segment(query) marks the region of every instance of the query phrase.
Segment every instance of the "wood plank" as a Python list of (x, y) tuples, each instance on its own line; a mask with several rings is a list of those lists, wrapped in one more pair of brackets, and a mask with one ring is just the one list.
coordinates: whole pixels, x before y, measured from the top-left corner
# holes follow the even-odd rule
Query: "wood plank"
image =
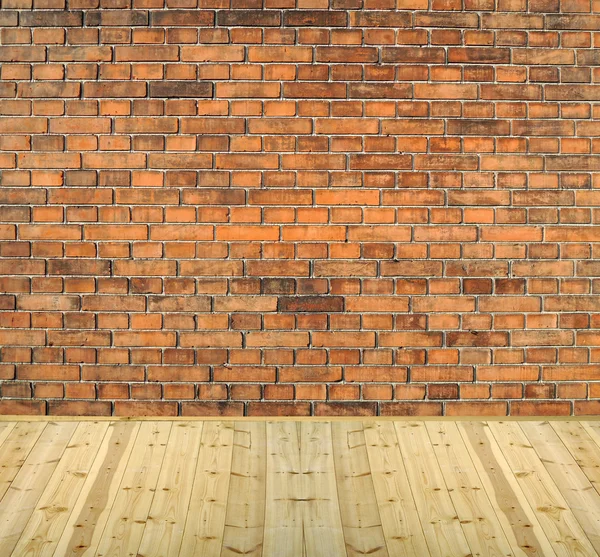
[(263, 544), (265, 511), (266, 485), (265, 481), (266, 471), (266, 422), (235, 422), (233, 456), (222, 551), (221, 557), (234, 557), (240, 555), (261, 556)]
[(452, 501), (467, 541), (474, 555), (504, 556), (513, 554), (500, 523), (483, 487), (464, 442), (455, 424), (450, 422), (427, 422), (425, 425)]
[(0, 448), (0, 502), (7, 492), (12, 482), (18, 473), (30, 452), (42, 433), (47, 424), (43, 422), (19, 422), (8, 434)]
[(203, 426), (203, 422), (181, 422), (173, 425), (165, 456), (138, 553), (146, 557), (155, 557), (171, 555), (178, 555), (182, 540), (186, 517), (191, 495), (198, 457)]
[(488, 424), (483, 422), (459, 422), (457, 426), (484, 488), (513, 551), (516, 556), (543, 557), (556, 555), (527, 499), (515, 478), (504, 456), (489, 429)]
[(600, 446), (600, 421), (580, 421), (581, 426), (582, 426), (598, 446)]
[(225, 523), (225, 514), (229, 489), (233, 450), (234, 426), (233, 422), (205, 422), (203, 427), (199, 458), (197, 465), (192, 494), (180, 554), (185, 555), (198, 555), (215, 556), (219, 555), (223, 542)]
[(496, 422), (489, 425), (490, 430), (493, 434), (518, 482), (538, 517), (540, 523), (556, 554), (560, 556), (585, 555), (591, 555), (595, 553), (585, 534), (563, 497), (518, 424), (514, 422)]
[(108, 427), (108, 423), (82, 422), (77, 427), (42, 495), (14, 550), (15, 555), (34, 555), (40, 557), (52, 557), (58, 542), (92, 465)]
[(423, 529), (427, 544), (432, 555), (469, 556), (471, 552), (461, 527), (456, 511), (444, 482), (443, 476), (436, 459), (424, 422), (416, 422), (395, 422), (395, 427), (405, 467)]
[(306, 501), (303, 514), (304, 550), (306, 556), (346, 556), (346, 552), (336, 484), (331, 428), (330, 424), (325, 422), (304, 422), (299, 424), (300, 434), (300, 450), (302, 491), (305, 495)]
[(520, 425), (537, 454), (586, 534), (596, 552), (600, 554), (600, 496), (595, 490), (549, 422), (525, 422)]
[(58, 544), (55, 555), (65, 555), (83, 557), (91, 557), (96, 555), (96, 550), (109, 515), (130, 456), (140, 426), (139, 422), (122, 422), (109, 422), (109, 427), (101, 445), (96, 458)]
[(390, 555), (401, 557), (425, 556), (430, 554), (419, 519), (403, 462), (399, 444), (393, 422), (383, 421), (381, 422), (364, 422), (364, 431), (368, 456), (385, 538)]
[(15, 427), (17, 424), (17, 422), (0, 422), (0, 464), (2, 459), (2, 455), (4, 454), (4, 450), (2, 447), (2, 445), (6, 439)]
[(172, 422), (142, 422), (133, 449), (99, 543), (97, 553), (98, 557), (107, 556), (137, 555), (148, 517), (166, 450), (172, 424)]
[(292, 422), (266, 422), (267, 443), (266, 502), (263, 553), (263, 557), (298, 557), (302, 554), (303, 540), (303, 508), (308, 499), (303, 492), (298, 426)]
[(580, 468), (598, 493), (600, 493), (600, 448), (594, 440), (591, 435), (595, 435), (593, 430), (590, 434), (578, 421), (569, 421), (556, 424), (552, 423), (552, 427), (556, 432), (574, 458)]
[(365, 438), (362, 423), (336, 422), (332, 424), (333, 451), (341, 519), (348, 557), (367, 554), (377, 556), (389, 556), (383, 531), (367, 454)]
[(77, 423), (60, 423), (50, 422), (46, 424), (41, 423), (43, 431), (11, 484), (0, 504), (0, 555), (7, 556), (11, 554), (34, 510), (77, 426)]

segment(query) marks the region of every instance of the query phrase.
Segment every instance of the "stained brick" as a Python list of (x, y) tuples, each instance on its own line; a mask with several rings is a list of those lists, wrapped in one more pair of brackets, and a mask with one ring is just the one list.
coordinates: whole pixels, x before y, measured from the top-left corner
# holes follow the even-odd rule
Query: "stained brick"
[(83, 11), (54, 11), (34, 10), (32, 11), (21, 11), (19, 22), (21, 26), (30, 27), (80, 27), (83, 23)]
[(296, 297), (280, 297), (278, 303), (278, 310), (282, 312), (339, 312), (343, 311), (344, 303), (344, 298), (340, 296), (300, 296)]
[(284, 25), (292, 27), (345, 27), (348, 22), (348, 14), (342, 11), (297, 11), (292, 10), (284, 12)]
[(149, 96), (152, 98), (208, 98), (212, 97), (213, 89), (212, 83), (204, 82), (172, 81), (164, 82), (151, 82), (149, 86)]
[(219, 10), (217, 13), (217, 25), (222, 26), (233, 27), (237, 26), (266, 27), (278, 26), (281, 24), (280, 17), (280, 13), (275, 11), (251, 10)]

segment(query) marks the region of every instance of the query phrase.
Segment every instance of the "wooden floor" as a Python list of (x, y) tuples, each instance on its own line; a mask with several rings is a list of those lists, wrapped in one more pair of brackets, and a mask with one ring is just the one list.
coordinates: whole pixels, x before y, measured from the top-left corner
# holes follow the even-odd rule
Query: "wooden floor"
[(237, 422), (201, 421), (21, 421), (0, 423), (0, 556), (31, 556), (275, 556), (279, 557), (516, 555), (523, 556), (585, 556), (600, 554), (600, 422), (596, 421), (330, 421), (243, 421)]

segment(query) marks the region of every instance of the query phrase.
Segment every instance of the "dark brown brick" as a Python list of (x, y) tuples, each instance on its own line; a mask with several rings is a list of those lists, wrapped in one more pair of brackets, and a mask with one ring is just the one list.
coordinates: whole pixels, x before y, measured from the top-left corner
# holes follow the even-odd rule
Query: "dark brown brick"
[(278, 310), (281, 312), (340, 312), (344, 310), (344, 298), (341, 296), (298, 296), (296, 297), (280, 297), (278, 301)]
[(164, 11), (152, 11), (152, 26), (190, 26), (197, 27), (212, 26), (214, 22), (214, 16), (213, 12), (204, 10), (176, 10), (171, 9)]
[(213, 84), (208, 82), (170, 81), (162, 82), (151, 82), (149, 86), (149, 96), (153, 98), (208, 98), (212, 97), (213, 91)]
[(239, 26), (243, 26), (258, 27), (256, 26), (273, 27), (281, 25), (280, 13), (275, 11), (251, 10), (219, 10), (217, 13), (217, 25), (230, 27)]
[(348, 23), (348, 18), (347, 14), (343, 12), (325, 11), (286, 11), (284, 14), (284, 25), (290, 27), (345, 27)]
[(34, 10), (32, 11), (20, 11), (19, 25), (26, 27), (80, 27), (83, 23), (83, 11), (52, 11)]

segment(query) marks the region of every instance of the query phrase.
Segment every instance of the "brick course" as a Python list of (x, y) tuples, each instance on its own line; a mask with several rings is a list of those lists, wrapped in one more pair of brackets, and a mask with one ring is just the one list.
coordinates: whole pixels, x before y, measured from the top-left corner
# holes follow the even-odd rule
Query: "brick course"
[(247, 416), (270, 415), (576, 415), (600, 413), (600, 78), (600, 0), (165, 0), (53, 0), (3, 0), (0, 12), (0, 414)]

